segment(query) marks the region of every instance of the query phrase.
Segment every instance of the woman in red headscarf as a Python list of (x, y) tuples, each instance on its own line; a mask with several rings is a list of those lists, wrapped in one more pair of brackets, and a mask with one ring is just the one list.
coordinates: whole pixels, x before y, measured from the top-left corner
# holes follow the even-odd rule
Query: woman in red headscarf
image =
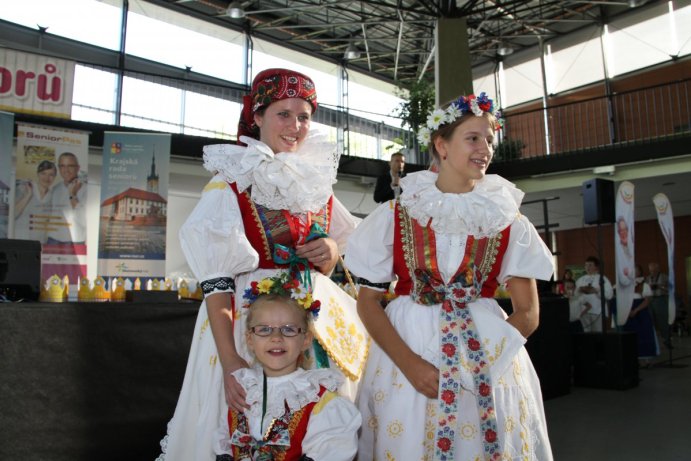
[[(204, 147), (204, 167), (215, 174), (205, 188), (200, 201), (180, 230), (180, 242), (190, 267), (200, 281), (204, 295), (197, 321), (183, 386), (174, 416), (168, 426), (168, 433), (161, 443), (163, 452), (159, 460), (184, 461), (214, 460), (214, 432), (229, 408), (239, 411), (248, 408), (245, 389), (237, 380), (237, 372), (248, 367), (251, 357), (246, 344), (246, 309), (254, 293), (261, 292), (263, 283), (280, 273), (289, 272), (303, 290), (295, 296), (312, 296), (311, 287), (332, 271), (357, 221), (333, 195), (332, 186), (336, 179), (339, 155), (334, 144), (327, 141), (326, 136), (310, 130), (311, 119), (317, 108), (316, 93), (313, 81), (305, 75), (285, 69), (269, 69), (259, 73), (253, 81), (250, 94), (245, 96), (238, 132), (239, 145), (213, 145)], [(302, 363), (303, 368), (328, 367), (334, 363), (331, 349), (328, 354), (316, 343)], [(357, 317), (353, 304), (353, 316)]]

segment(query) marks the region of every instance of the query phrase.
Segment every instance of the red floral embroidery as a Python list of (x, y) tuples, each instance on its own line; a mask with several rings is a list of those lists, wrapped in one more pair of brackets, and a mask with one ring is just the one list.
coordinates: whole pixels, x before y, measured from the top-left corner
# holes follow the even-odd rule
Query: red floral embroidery
[(451, 446), (451, 442), (449, 438), (443, 437), (438, 440), (437, 444), (440, 449), (445, 452), (449, 450)]
[(444, 390), (441, 395), (441, 399), (447, 404), (449, 405), (453, 403), (454, 402), (456, 397), (455, 393), (450, 390)]
[(485, 383), (481, 383), (479, 387), (479, 392), (481, 396), (485, 397), (491, 394), (491, 387), (487, 384)]
[(485, 433), (485, 440), (490, 443), (496, 442), (497, 436), (496, 432), (491, 429), (488, 429)]
[(442, 345), (442, 350), (448, 357), (452, 357), (455, 355), (456, 351), (456, 347), (452, 344), (447, 343)]
[(480, 346), (480, 344), (476, 339), (472, 338), (471, 337), (468, 341), (468, 346), (470, 350), (475, 351), (479, 350)]

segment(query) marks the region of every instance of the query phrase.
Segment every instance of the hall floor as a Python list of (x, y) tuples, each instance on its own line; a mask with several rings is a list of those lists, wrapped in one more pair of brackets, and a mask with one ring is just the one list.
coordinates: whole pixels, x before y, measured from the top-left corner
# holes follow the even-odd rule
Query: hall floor
[(639, 370), (640, 383), (637, 387), (626, 390), (612, 390), (572, 387), (570, 394), (547, 400), (545, 406), (549, 433), (555, 461), (691, 461), (691, 426), (689, 422), (691, 415), (691, 336), (672, 338), (673, 349), (671, 362), (669, 352), (665, 348), (652, 367)]

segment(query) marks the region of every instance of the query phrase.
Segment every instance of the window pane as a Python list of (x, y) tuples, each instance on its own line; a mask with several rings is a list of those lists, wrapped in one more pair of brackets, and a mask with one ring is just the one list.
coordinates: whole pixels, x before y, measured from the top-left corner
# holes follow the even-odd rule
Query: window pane
[(235, 82), (242, 82), (244, 71), (243, 66), (238, 64), (244, 61), (244, 34), (165, 9), (140, 0), (130, 1), (130, 11), (128, 15), (128, 24), (126, 53), (181, 68), (191, 67), (192, 71)]
[[(562, 92), (604, 79), (604, 72), (599, 28), (591, 28), (578, 38), (577, 43), (572, 44), (576, 37), (568, 37), (568, 45), (563, 41), (556, 40), (547, 46), (546, 66), (547, 86), (548, 93), (553, 94)], [(507, 80), (511, 79), (507, 75)]]
[(10, 1), (5, 0), (0, 13), (0, 18), (36, 29), (40, 26), (47, 27), (49, 33), (106, 48), (118, 50), (119, 44), (121, 17), (121, 2), (117, 0), (111, 0), (108, 4), (101, 1), (91, 0), (71, 0), (67, 6), (64, 1), (46, 0), (32, 0)]
[(394, 112), (404, 100), (396, 95), (399, 89), (394, 85), (361, 73), (351, 71), (349, 74), (349, 105), (351, 109), (369, 112), (372, 114), (362, 113), (356, 113), (354, 114), (378, 122), (382, 122), (386, 124), (397, 128), (401, 128), (401, 120), (392, 116)]
[(75, 73), (73, 97), (72, 119), (87, 121), (95, 123), (114, 124), (115, 120), (116, 91), (117, 77), (115, 73), (77, 64), (75, 68)]
[(189, 91), (185, 93), (185, 99), (184, 134), (229, 139), (237, 134), (237, 126), (239, 119), (242, 105), (226, 100)]
[(674, 12), (674, 26), (677, 36), (677, 41), (676, 46), (671, 50), (673, 55), (685, 56), (691, 54), (691, 27), (688, 26), (691, 24), (691, 6), (686, 6), (675, 11)]
[[(675, 27), (671, 26), (667, 1), (618, 21), (613, 21), (608, 26), (608, 69), (610, 76), (620, 75), (635, 70), (647, 67), (651, 65), (670, 60), (670, 55), (677, 53), (678, 47), (673, 45), (677, 38), (673, 36)], [(678, 31), (689, 30), (688, 22)], [(650, 16), (655, 16), (649, 19), (642, 19)]]
[[(502, 92), (503, 102), (506, 108), (530, 101), (540, 99), (543, 95), (542, 73), (541, 64), (539, 56), (536, 56), (532, 59), (525, 59), (519, 60), (507, 59), (504, 64), (503, 72), (504, 72)], [(540, 52), (532, 53), (534, 55)]]
[(123, 83), (122, 112), (121, 125), (177, 133), (181, 132), (181, 113), (182, 91), (176, 88), (125, 76)]

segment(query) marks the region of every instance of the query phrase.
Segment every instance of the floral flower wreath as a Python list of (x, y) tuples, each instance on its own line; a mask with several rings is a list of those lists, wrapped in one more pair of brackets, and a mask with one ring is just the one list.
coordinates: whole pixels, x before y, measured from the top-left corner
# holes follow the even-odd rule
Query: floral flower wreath
[(421, 127), (418, 131), (417, 137), (419, 142), (423, 147), (427, 147), (431, 140), (432, 133), (437, 130), (443, 125), (451, 123), (467, 113), (471, 113), (480, 118), (485, 112), (493, 115), (497, 120), (497, 126), (494, 128), (498, 130), (503, 126), (503, 120), (499, 111), (495, 111), (493, 100), (489, 98), (484, 91), (478, 97), (473, 94), (466, 96), (461, 96), (450, 104), (446, 109), (434, 109), (428, 116), (426, 126)]
[(311, 313), (314, 319), (316, 319), (322, 302), (313, 298), (312, 292), (305, 287), (300, 281), (292, 277), (290, 272), (282, 272), (281, 274), (271, 277), (264, 278), (258, 281), (252, 281), (250, 287), (245, 290), (243, 297), (246, 301), (242, 307), (249, 308), (252, 303), (257, 300), (259, 296), (271, 294), (288, 297), (295, 300), (299, 306)]

